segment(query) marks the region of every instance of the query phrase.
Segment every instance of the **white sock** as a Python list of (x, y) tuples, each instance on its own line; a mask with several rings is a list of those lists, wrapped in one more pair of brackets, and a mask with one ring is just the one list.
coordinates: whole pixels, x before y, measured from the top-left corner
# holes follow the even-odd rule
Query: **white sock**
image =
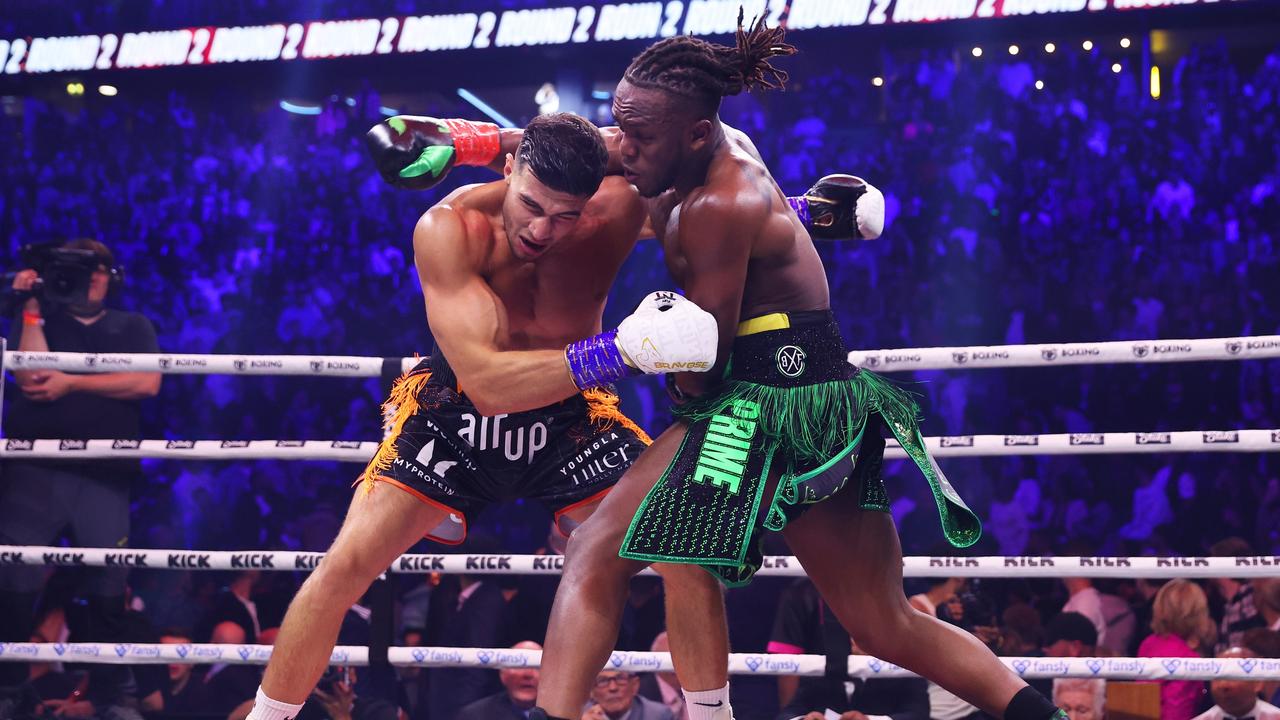
[(729, 685), (727, 684), (722, 688), (704, 691), (682, 691), (686, 702), (687, 713), (690, 720), (732, 720), (733, 716), (729, 700)]
[(254, 706), (245, 720), (291, 720), (298, 715), (303, 705), (286, 703), (269, 698), (260, 686), (257, 691)]

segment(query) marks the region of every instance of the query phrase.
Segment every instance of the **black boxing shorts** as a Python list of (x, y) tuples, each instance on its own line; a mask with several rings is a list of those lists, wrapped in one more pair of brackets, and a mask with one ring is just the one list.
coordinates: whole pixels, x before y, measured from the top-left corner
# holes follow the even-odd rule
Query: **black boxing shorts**
[(397, 381), (383, 407), (388, 434), (361, 478), (366, 489), (380, 482), (400, 488), (425, 503), (449, 512), (449, 517), (426, 535), (427, 539), (454, 545), (464, 541), (470, 519), (491, 503), (524, 498), (539, 501), (555, 514), (555, 526), (566, 536), (573, 526), (568, 516), (573, 510), (601, 500), (651, 441), (645, 432), (619, 410), (618, 396), (605, 390), (590, 390), (554, 405), (518, 413), (483, 416), (459, 390), (446, 363), (426, 359)]

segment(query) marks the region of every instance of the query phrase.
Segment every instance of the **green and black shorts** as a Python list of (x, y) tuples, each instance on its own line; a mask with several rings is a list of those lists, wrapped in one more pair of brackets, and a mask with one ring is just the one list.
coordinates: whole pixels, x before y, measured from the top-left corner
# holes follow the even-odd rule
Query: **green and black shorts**
[[(917, 405), (908, 393), (878, 375), (850, 366), (836, 320), (830, 310), (770, 314), (742, 322), (720, 392), (674, 408), (690, 427), (678, 452), (634, 516), (620, 553), (624, 557), (643, 561), (700, 564), (731, 586), (746, 584), (762, 564), (763, 530), (780, 531), (812, 505), (832, 497), (854, 481), (862, 509), (887, 512), (890, 504), (882, 478), (885, 428), (892, 433), (929, 482), (940, 512), (944, 535), (956, 547), (968, 547), (981, 537), (981, 523), (957, 494), (929, 454), (919, 430)], [(782, 474), (771, 497), (765, 498), (767, 480), (774, 469)]]

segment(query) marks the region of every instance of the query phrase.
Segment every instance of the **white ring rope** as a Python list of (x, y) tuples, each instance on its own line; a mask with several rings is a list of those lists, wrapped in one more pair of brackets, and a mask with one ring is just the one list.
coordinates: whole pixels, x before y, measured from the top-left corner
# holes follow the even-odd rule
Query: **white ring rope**
[[(384, 358), (353, 356), (243, 355), (211, 354), (170, 354), (128, 353), (97, 354), (62, 352), (32, 352), (10, 351), (5, 353), (5, 367), (9, 370), (53, 369), (88, 373), (101, 372), (158, 372), (164, 374), (215, 374), (280, 376), (295, 375), (342, 377), (380, 377), (384, 366)], [(394, 362), (399, 362), (402, 371), (410, 369), (420, 358), (390, 358)]]
[[(1149, 578), (1280, 577), (1280, 556), (1217, 557), (989, 556), (976, 557), (912, 556), (903, 558), (903, 577), (1036, 578), (1088, 577), (1097, 578)], [(124, 567), (145, 569), (311, 571), (321, 563), (325, 553), (288, 551), (197, 551), (156, 549), (80, 548), (45, 546), (0, 545), (0, 566)], [(388, 569), (398, 574), (559, 575), (565, 561), (561, 555), (450, 554), (403, 554)], [(767, 556), (757, 576), (802, 577), (806, 574), (795, 556)]]
[[(1215, 679), (1280, 680), (1280, 659), (1107, 658), (1071, 658), (1007, 657), (999, 659), (1010, 669), (1026, 679), (1067, 677), (1100, 678), (1119, 680), (1209, 680)], [(263, 665), (269, 660), (273, 647), (265, 645), (101, 643), (0, 643), (0, 661), (23, 662), (67, 662), (109, 664), (212, 664)], [(541, 651), (514, 649), (426, 647), (390, 647), (387, 660), (393, 666), (482, 668), (486, 669), (539, 667)], [(730, 675), (778, 675), (821, 676), (825, 674), (826, 656), (810, 655), (732, 653), (729, 657)], [(669, 653), (615, 651), (603, 669), (638, 672), (674, 671)], [(848, 674), (862, 679), (916, 677), (912, 673), (896, 665), (869, 656), (849, 656)], [(364, 666), (369, 664), (369, 648), (354, 646), (336, 646), (329, 659), (332, 665)]]
[[(1280, 335), (1193, 339), (917, 348), (852, 351), (848, 357), (851, 364), (879, 371), (1029, 367), (1092, 364), (1123, 364), (1280, 358)], [(9, 370), (56, 369), (83, 372), (155, 372), (177, 374), (289, 375), (357, 377), (379, 377), (385, 358), (353, 356), (328, 356), (122, 353), (100, 354), (6, 351), (5, 364)], [(410, 369), (420, 358), (389, 358), (400, 363), (401, 371)]]
[(849, 363), (872, 370), (887, 372), (933, 369), (966, 369), (1111, 364), (1128, 364), (1280, 358), (1280, 335), (1196, 339), (986, 346), (947, 347), (889, 350), (853, 351), (848, 355)]
[[(1280, 452), (1280, 429), (1252, 429), (1251, 430), (1050, 434), (1034, 435), (972, 435), (927, 437), (926, 445), (935, 457), (971, 457), (1049, 455), (1143, 454), (1177, 452)], [(299, 460), (368, 463), (379, 444), (371, 441), (317, 440), (131, 440), (17, 439), (9, 438), (0, 446), (0, 459), (57, 459), (152, 458), (190, 460)], [(903, 459), (908, 457), (895, 440), (888, 440), (885, 452), (886, 459)]]

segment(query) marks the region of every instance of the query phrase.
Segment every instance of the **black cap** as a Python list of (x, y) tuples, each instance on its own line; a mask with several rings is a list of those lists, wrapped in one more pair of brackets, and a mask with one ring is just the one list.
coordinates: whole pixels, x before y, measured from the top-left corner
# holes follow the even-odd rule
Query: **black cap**
[(1062, 612), (1051, 619), (1045, 629), (1045, 645), (1049, 647), (1060, 640), (1077, 641), (1087, 646), (1097, 646), (1097, 631), (1092, 622), (1082, 614), (1074, 612)]

